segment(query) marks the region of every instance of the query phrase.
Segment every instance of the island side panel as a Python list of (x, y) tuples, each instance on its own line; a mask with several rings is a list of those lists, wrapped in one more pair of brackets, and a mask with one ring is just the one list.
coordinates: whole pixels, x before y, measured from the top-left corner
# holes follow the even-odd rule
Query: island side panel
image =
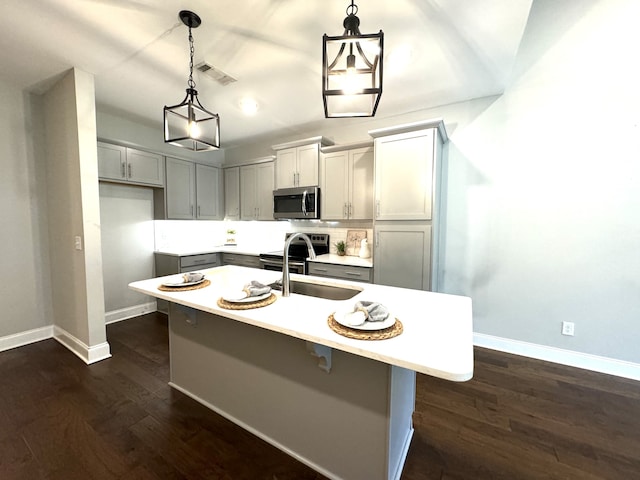
[[(332, 351), (332, 371), (328, 374), (317, 367), (317, 359), (307, 352), (304, 341), (197, 310), (171, 304), (170, 319), (171, 383), (176, 387), (317, 470), (330, 478), (356, 480), (389, 480), (389, 470), (398, 468), (397, 451), (393, 460), (389, 458), (389, 447), (399, 440), (390, 441), (390, 435), (410, 439), (410, 432), (398, 432), (402, 425), (411, 425), (411, 412), (405, 412), (408, 418), (391, 420), (392, 367), (383, 363), (336, 350)], [(390, 432), (390, 425), (395, 425), (394, 431)]]
[(401, 367), (391, 366), (390, 412), (388, 434), (389, 451), (388, 478), (393, 479), (400, 479), (402, 470), (407, 456), (410, 444), (414, 431), (412, 417), (415, 407), (416, 385), (416, 372)]

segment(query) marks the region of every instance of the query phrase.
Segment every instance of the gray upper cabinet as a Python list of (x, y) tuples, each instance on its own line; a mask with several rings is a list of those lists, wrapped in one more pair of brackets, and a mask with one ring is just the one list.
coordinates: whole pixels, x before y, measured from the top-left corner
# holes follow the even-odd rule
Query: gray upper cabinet
[(168, 219), (190, 219), (217, 220), (222, 218), (222, 211), (220, 198), (222, 189), (220, 172), (218, 168), (199, 164), (188, 161), (168, 157), (166, 161), (167, 176), (166, 183), (166, 210)]
[(273, 220), (273, 206), (274, 168), (274, 162), (267, 162), (250, 165), (240, 166), (240, 190), (241, 198), (240, 202), (241, 216), (241, 220)]
[(333, 146), (323, 150), (320, 166), (321, 210), (322, 220), (360, 220), (373, 218), (373, 181), (374, 159), (373, 147), (367, 146), (358, 148), (340, 149)]
[(319, 161), (320, 147), (326, 145), (331, 145), (334, 143), (322, 137), (315, 137), (304, 140), (271, 146), (276, 151), (275, 172), (275, 189), (305, 186), (315, 186), (319, 185)]
[(164, 187), (164, 157), (161, 155), (112, 144), (98, 142), (98, 148), (97, 152), (98, 160), (98, 171), (100, 179), (119, 182), (140, 184)]
[(375, 139), (375, 220), (430, 220), (432, 216), (433, 172), (436, 143), (436, 129), (432, 128), (383, 136)]
[(218, 220), (222, 218), (222, 210), (220, 202), (221, 182), (220, 170), (215, 167), (200, 164), (196, 164), (196, 218), (204, 220)]
[(224, 168), (224, 197), (225, 219), (230, 220), (240, 220), (240, 171), (239, 167)]

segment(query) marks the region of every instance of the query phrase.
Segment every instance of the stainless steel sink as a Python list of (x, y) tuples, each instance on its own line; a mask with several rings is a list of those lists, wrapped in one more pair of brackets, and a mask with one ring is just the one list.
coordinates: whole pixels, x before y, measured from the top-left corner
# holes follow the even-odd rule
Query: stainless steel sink
[[(310, 296), (332, 300), (346, 300), (351, 298), (361, 292), (361, 289), (357, 289), (356, 287), (328, 285), (324, 284), (296, 281), (291, 279), (290, 284), (290, 292), (292, 293)], [(281, 290), (281, 283), (275, 283), (270, 285), (273, 290)]]

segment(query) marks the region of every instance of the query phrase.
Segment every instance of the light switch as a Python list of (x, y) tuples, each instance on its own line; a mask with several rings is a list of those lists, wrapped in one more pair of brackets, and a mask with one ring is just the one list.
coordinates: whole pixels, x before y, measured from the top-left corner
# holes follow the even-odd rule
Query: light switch
[(75, 236), (75, 249), (78, 250), (82, 250), (82, 237), (80, 236)]

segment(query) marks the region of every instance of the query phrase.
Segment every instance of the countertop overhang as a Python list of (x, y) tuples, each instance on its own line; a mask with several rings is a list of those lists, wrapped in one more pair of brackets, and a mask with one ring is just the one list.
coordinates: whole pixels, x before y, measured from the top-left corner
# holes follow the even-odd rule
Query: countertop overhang
[[(293, 280), (334, 285), (347, 285), (363, 290), (350, 300), (337, 301), (295, 294), (283, 298), (279, 292), (274, 292), (278, 298), (273, 304), (260, 308), (245, 310), (228, 310), (217, 306), (217, 300), (229, 289), (240, 289), (253, 279), (268, 285), (282, 276), (279, 272), (227, 265), (202, 271), (212, 283), (208, 287), (190, 291), (168, 292), (158, 290), (164, 277), (133, 282), (128, 286), (136, 291), (182, 305), (283, 334), (437, 377), (453, 381), (467, 381), (473, 377), (473, 352), (472, 303), (469, 297), (354, 282), (291, 274)], [(343, 337), (329, 328), (327, 320), (331, 313), (351, 308), (359, 300), (376, 301), (386, 306), (392, 314), (402, 322), (404, 330), (400, 336), (383, 340), (359, 340)]]

